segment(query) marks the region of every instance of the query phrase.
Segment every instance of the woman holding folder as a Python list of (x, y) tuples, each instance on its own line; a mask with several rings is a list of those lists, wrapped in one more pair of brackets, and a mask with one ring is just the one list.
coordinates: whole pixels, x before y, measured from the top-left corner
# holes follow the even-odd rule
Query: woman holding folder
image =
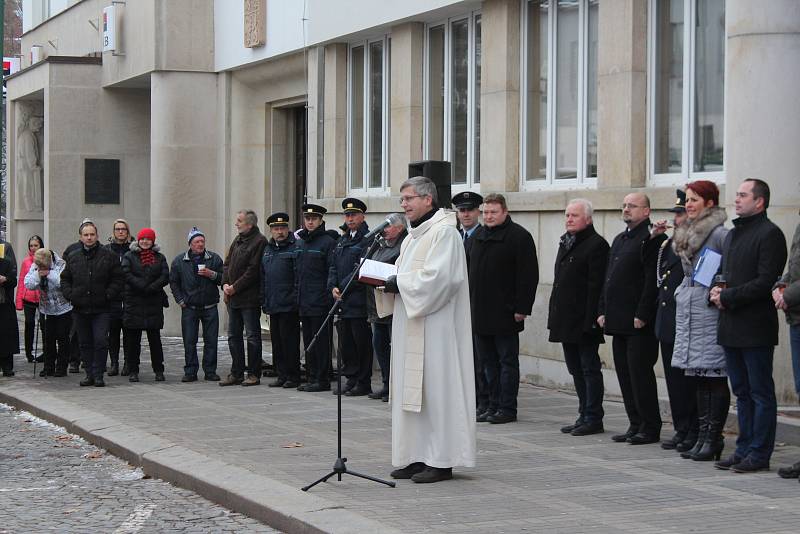
[(693, 376), (697, 382), (696, 394), (699, 429), (698, 439), (693, 449), (681, 453), (681, 457), (698, 461), (709, 461), (720, 457), (724, 444), (722, 432), (728, 413), (730, 402), (724, 351), (717, 343), (717, 322), (719, 310), (708, 301), (709, 290), (714, 283), (713, 274), (718, 271), (724, 239), (728, 231), (723, 225), (727, 217), (724, 209), (719, 207), (719, 189), (712, 181), (700, 180), (686, 185), (686, 204), (687, 222), (676, 229), (672, 245), (675, 252), (681, 259), (684, 275), (683, 283), (675, 290), (676, 314), (676, 332), (672, 366), (683, 369), (686, 376)]

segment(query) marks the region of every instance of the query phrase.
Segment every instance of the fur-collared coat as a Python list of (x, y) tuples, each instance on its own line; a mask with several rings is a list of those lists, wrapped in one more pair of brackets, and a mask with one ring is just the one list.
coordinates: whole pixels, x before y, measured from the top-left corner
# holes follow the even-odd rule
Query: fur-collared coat
[(703, 249), (707, 247), (721, 254), (725, 237), (729, 231), (723, 225), (727, 217), (724, 208), (712, 207), (703, 211), (697, 219), (687, 222), (676, 229), (672, 245), (674, 251), (681, 260), (685, 278), (675, 292), (676, 312), (676, 330), (672, 366), (683, 369), (726, 370), (724, 349), (717, 344), (717, 329), (719, 310), (708, 301), (709, 289), (693, 281), (692, 276)]

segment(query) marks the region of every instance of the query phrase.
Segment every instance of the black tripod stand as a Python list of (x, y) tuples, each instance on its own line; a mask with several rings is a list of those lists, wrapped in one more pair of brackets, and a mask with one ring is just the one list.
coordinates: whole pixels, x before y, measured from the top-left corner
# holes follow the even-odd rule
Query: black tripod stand
[[(342, 366), (341, 351), (336, 351), (337, 359), (337, 456), (332, 471), (314, 482), (300, 489), (307, 491), (321, 482), (325, 482), (336, 474), (338, 481), (342, 481), (342, 474), (347, 474), (387, 485), (394, 488), (396, 483), (349, 470), (346, 464), (347, 458), (342, 458), (342, 409), (341, 405), (342, 387)], [(355, 267), (348, 282), (334, 303), (322, 325), (313, 338), (309, 346), (305, 348), (306, 362), (309, 351), (314, 347), (325, 328), (329, 323), (333, 327), (332, 319), (339, 307), (340, 303), (346, 296), (350, 287), (357, 278), (362, 264), (367, 259), (373, 254), (378, 245), (380, 235), (378, 235), (372, 243), (363, 258)], [(332, 339), (332, 334), (328, 339)]]

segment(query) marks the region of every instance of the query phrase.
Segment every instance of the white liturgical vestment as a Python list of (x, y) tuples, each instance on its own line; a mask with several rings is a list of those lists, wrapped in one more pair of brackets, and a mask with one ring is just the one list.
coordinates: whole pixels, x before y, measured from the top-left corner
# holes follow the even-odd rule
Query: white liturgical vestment
[(457, 230), (455, 213), (440, 209), (432, 218), (413, 228), (403, 243), (397, 263), (399, 293), (394, 300), (391, 367), (392, 462), (396, 467), (418, 462), (440, 468), (475, 465), (476, 437), (474, 371), (468, 279), (463, 243)]

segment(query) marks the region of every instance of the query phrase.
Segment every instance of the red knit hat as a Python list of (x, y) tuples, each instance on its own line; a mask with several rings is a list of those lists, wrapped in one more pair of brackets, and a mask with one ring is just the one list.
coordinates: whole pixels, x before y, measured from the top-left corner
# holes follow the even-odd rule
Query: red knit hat
[(156, 235), (154, 230), (150, 228), (144, 228), (140, 230), (137, 236), (137, 240), (146, 239), (153, 241), (155, 241)]

